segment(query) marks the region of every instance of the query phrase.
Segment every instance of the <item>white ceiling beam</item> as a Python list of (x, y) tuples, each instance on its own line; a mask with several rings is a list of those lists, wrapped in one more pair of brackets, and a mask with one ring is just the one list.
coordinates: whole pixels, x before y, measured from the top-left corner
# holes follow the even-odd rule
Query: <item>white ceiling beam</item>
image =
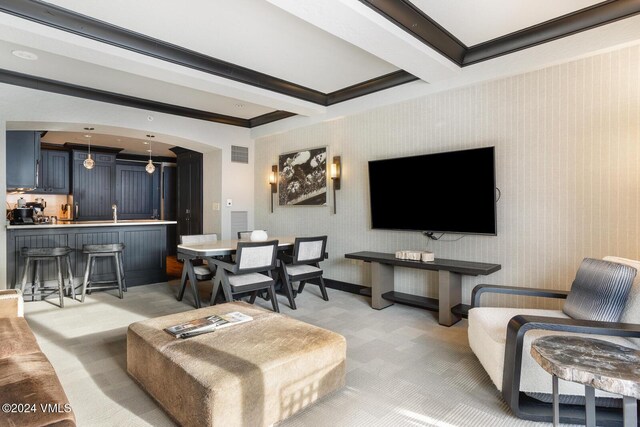
[(406, 71), (427, 82), (431, 83), (450, 78), (454, 76), (460, 72), (460, 67), (449, 60), (359, 1), (355, 0), (266, 0), (274, 5), (313, 25), (362, 49), (397, 67)]
[[(309, 102), (217, 76), (130, 51), (6, 14), (0, 12), (0, 40), (40, 50), (44, 50), (54, 54), (140, 76), (232, 98), (242, 102), (253, 103), (277, 110), (282, 110), (305, 116), (324, 114), (326, 107)], [(74, 76), (69, 76), (72, 83)]]

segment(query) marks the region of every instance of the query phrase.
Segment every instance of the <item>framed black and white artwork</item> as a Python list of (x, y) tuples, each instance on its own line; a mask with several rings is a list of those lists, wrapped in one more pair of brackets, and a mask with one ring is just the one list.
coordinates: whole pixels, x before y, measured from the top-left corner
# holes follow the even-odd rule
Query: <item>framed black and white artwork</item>
[(278, 186), (279, 205), (284, 206), (288, 205), (305, 206), (326, 206), (327, 202), (327, 147), (321, 147), (282, 154), (279, 156), (278, 169), (279, 173)]

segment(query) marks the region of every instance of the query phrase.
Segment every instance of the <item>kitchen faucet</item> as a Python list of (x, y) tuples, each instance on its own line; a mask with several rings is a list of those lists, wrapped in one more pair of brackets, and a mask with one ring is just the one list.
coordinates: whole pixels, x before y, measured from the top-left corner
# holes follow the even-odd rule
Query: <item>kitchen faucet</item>
[(117, 206), (115, 203), (112, 205), (113, 217), (114, 222), (117, 222)]

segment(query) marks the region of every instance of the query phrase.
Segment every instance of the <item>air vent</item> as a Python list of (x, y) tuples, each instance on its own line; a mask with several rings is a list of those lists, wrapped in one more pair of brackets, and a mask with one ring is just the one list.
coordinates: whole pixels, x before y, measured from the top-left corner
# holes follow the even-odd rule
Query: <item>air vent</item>
[(241, 163), (248, 164), (249, 160), (248, 151), (249, 153), (248, 147), (236, 146), (231, 146), (231, 162)]
[(235, 239), (238, 234), (238, 232), (243, 231), (247, 231), (248, 227), (248, 211), (231, 211), (231, 238)]

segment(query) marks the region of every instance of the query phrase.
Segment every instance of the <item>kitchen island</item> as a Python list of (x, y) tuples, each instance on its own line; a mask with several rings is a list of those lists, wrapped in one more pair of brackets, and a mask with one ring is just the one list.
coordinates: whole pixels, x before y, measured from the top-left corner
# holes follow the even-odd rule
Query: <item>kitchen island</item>
[[(72, 249), (71, 260), (76, 285), (81, 283), (86, 265), (82, 250), (84, 244), (94, 244), (125, 243), (123, 257), (127, 287), (166, 281), (167, 226), (176, 224), (176, 221), (151, 220), (120, 220), (118, 221), (74, 221), (25, 225), (7, 225), (7, 285), (12, 287), (21, 282), (24, 266), (24, 259), (21, 255), (21, 247), (40, 248), (67, 246)], [(113, 268), (108, 259), (96, 260), (94, 280), (108, 280), (114, 277)], [(56, 282), (56, 274), (54, 263), (43, 264), (40, 280)]]

